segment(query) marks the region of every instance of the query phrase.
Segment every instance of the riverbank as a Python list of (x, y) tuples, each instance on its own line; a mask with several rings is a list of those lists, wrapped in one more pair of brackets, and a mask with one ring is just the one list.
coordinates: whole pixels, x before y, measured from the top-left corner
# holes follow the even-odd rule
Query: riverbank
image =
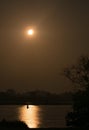
[[(47, 129), (45, 128), (47, 127), (43, 128), (28, 128), (26, 124), (24, 122), (18, 121), (7, 121), (3, 119), (0, 123), (0, 130), (25, 130), (38, 129)], [(57, 128), (51, 127), (53, 128), (47, 128), (48, 129), (53, 129), (66, 130), (72, 130), (70, 129), (75, 130), (84, 130), (88, 128)]]
[(19, 130), (17, 129), (21, 130), (19, 129), (24, 130), (26, 129), (27, 130), (29, 129), (25, 123), (20, 121), (6, 121), (4, 118), (0, 123), (0, 130), (4, 129), (8, 130), (6, 129)]

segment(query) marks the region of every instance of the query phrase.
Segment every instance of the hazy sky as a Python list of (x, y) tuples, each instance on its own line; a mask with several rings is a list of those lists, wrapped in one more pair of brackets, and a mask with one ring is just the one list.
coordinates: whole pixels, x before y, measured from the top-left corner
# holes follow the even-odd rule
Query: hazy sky
[[(89, 54), (89, 0), (0, 0), (0, 90), (4, 90), (10, 88), (12, 88), (20, 91), (24, 91), (37, 89), (41, 89), (50, 91), (55, 92), (60, 92), (67, 91), (71, 90), (70, 84), (59, 75), (63, 68), (72, 64), (76, 62), (80, 55), (85, 54)], [(27, 37), (26, 32), (29, 25), (34, 29), (34, 34), (32, 38)]]

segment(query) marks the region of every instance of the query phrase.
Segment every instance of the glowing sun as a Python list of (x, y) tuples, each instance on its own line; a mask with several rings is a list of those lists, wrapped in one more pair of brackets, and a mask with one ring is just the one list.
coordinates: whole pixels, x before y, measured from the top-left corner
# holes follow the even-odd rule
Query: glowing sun
[(33, 33), (34, 33), (32, 29), (31, 29), (27, 31), (28, 36), (29, 35), (33, 35)]

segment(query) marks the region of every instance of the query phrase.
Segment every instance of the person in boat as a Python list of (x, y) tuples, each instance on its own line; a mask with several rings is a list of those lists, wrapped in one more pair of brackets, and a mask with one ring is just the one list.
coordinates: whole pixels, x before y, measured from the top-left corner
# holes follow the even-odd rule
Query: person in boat
[(27, 105), (27, 110), (29, 107), (29, 105)]

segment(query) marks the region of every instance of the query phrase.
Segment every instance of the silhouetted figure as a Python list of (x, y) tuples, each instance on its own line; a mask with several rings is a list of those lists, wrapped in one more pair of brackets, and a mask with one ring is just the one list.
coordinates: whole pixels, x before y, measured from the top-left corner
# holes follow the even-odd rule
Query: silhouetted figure
[(29, 105), (27, 105), (27, 110), (29, 107)]

